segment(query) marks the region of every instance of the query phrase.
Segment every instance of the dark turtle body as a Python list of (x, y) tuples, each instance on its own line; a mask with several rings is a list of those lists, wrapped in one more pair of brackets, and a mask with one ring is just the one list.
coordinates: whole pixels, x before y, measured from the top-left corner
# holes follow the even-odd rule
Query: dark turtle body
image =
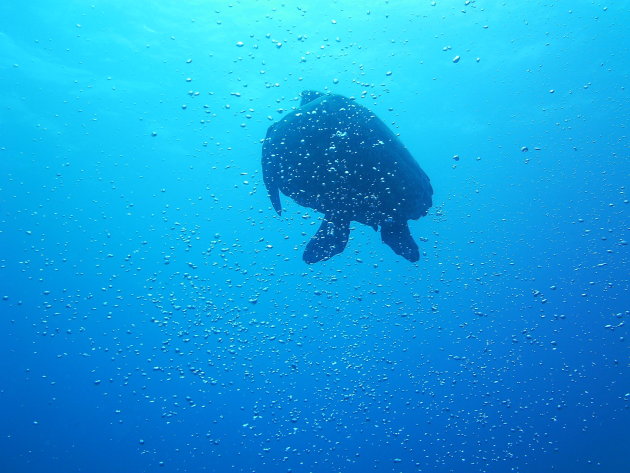
[(350, 221), (356, 221), (381, 230), (381, 239), (397, 253), (412, 262), (419, 260), (419, 250), (409, 231), (408, 220), (425, 216), (432, 203), (433, 192), (429, 179), (403, 144), (382, 121), (366, 108), (343, 96), (309, 91), (304, 91), (300, 107), (269, 128), (263, 144), (262, 165), (264, 182), (276, 213), (281, 214), (280, 191), (302, 206), (311, 208), (325, 215), (320, 228), (307, 245), (303, 257), (308, 264), (327, 259), (343, 251), (348, 241)]

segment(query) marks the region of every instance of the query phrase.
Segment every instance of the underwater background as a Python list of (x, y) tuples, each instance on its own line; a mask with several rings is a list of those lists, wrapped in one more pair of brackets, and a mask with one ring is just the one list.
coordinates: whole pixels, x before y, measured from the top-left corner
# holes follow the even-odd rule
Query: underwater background
[[(630, 85), (629, 44), (630, 2), (444, 0), (312, 1), (238, 1), (6, 0), (0, 6), (0, 472), (16, 472), (625, 472), (630, 471), (629, 266), (628, 250)], [(300, 92), (308, 89), (347, 95), (376, 113), (399, 136), (429, 176), (435, 192), (429, 215), (409, 224), (422, 253), (414, 264), (393, 253), (371, 228), (355, 223), (345, 252), (312, 266), (300, 257), (322, 216), (285, 198), (282, 218), (273, 211), (262, 180), (261, 147), (267, 128), (299, 104)]]

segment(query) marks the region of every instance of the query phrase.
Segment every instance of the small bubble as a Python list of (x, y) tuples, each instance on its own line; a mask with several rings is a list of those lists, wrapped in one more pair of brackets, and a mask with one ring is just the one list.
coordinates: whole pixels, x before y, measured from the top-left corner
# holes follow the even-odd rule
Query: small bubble
[(458, 63), (460, 61), (461, 57), (458, 55), (456, 56), (452, 59), (453, 64), (454, 63)]

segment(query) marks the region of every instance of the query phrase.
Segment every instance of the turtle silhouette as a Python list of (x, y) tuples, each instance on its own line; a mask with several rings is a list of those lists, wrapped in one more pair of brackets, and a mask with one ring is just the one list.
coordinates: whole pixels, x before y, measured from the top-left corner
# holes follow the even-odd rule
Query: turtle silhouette
[(415, 220), (425, 215), (432, 204), (433, 190), (428, 177), (402, 143), (386, 125), (367, 108), (344, 96), (304, 90), (301, 95), (300, 107), (270, 126), (263, 144), (262, 157), (263, 180), (275, 211), (281, 216), (280, 191), (299, 204), (324, 214), (321, 226), (305, 247), (303, 258), (306, 263), (314, 263), (328, 259), (344, 250), (348, 241), (351, 221), (356, 221), (380, 230), (382, 241), (391, 247), (394, 252), (413, 262), (419, 260), (419, 249), (408, 228), (408, 220)]

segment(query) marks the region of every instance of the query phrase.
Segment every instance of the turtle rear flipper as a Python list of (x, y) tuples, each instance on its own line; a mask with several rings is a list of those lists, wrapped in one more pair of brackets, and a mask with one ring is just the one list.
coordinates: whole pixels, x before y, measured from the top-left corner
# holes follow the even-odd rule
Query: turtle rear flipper
[(328, 259), (344, 250), (348, 241), (350, 229), (348, 220), (336, 217), (326, 214), (317, 232), (308, 243), (303, 255), (303, 259), (306, 263), (311, 264)]
[(401, 221), (397, 222), (384, 222), (381, 227), (381, 237), (383, 242), (392, 248), (393, 251), (397, 254), (412, 262), (418, 261), (419, 257), (419, 249), (410, 232), (407, 221)]

